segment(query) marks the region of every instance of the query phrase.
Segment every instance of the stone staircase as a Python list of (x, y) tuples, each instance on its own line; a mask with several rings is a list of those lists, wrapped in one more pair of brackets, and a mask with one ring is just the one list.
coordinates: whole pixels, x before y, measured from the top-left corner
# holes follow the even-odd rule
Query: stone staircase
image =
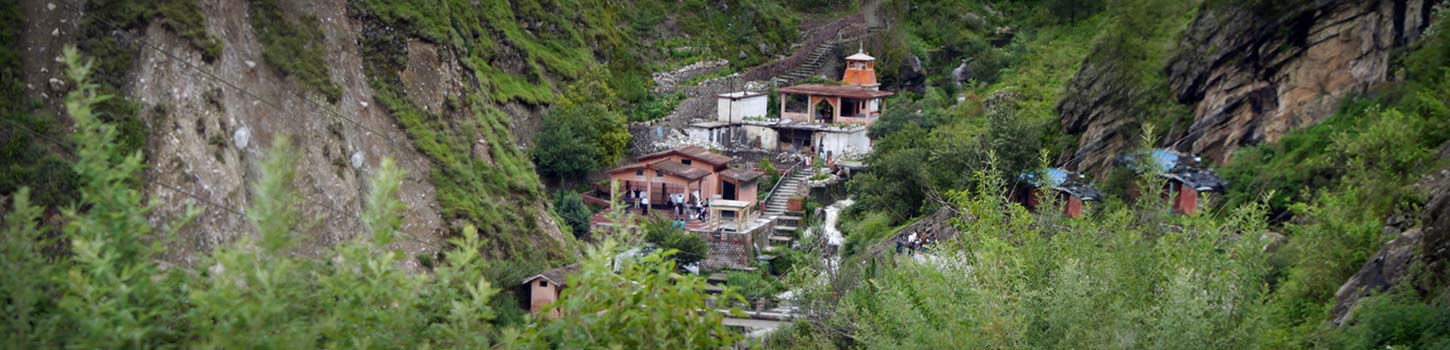
[(762, 217), (782, 216), (786, 213), (787, 205), (787, 201), (794, 195), (800, 192), (809, 176), (809, 168), (803, 168), (800, 170), (791, 172), (788, 176), (781, 180), (779, 186), (767, 201), (765, 205), (765, 209), (762, 213)]
[(818, 46), (814, 49), (803, 63), (790, 69), (786, 73), (772, 79), (777, 86), (788, 86), (815, 75), (822, 70), (825, 65), (830, 63), (834, 60), (833, 56), (840, 44), (840, 41), (834, 41)]
[(792, 68), (785, 73), (773, 78), (772, 82), (778, 86), (788, 86), (813, 76), (820, 72), (828, 65), (832, 64), (841, 57), (835, 57), (840, 46), (858, 42), (885, 30), (878, 27), (863, 28), (859, 28), (841, 32), (839, 37), (816, 47), (812, 51), (802, 63)]
[(782, 181), (776, 191), (766, 202), (762, 217), (767, 218), (775, 218), (775, 225), (768, 239), (770, 250), (779, 247), (789, 247), (798, 238), (803, 224), (802, 219), (802, 213), (796, 212), (789, 212), (787, 203), (789, 199), (800, 192), (809, 176), (809, 170), (794, 171)]

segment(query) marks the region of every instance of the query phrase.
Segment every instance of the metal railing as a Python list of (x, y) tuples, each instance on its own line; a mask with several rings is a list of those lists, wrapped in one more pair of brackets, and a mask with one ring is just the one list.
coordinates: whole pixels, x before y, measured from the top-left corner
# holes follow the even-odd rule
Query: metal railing
[(760, 210), (763, 213), (766, 208), (764, 206), (768, 204), (771, 200), (775, 198), (776, 193), (783, 183), (788, 180), (794, 173), (798, 169), (804, 164), (804, 160), (798, 160), (783, 172), (781, 177), (772, 187), (767, 193), (764, 201), (760, 201), (757, 205), (761, 207)]

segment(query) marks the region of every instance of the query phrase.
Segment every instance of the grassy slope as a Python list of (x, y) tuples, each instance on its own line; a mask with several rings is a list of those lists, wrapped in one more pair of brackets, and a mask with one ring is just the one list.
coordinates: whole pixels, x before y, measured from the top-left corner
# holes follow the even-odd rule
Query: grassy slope
[[(220, 53), (222, 46), (203, 26), (201, 13), (194, 2), (182, 0), (123, 0), (91, 3), (87, 7), (87, 15), (81, 24), (82, 33), (77, 44), (97, 65), (97, 79), (102, 93), (116, 95), (135, 59), (139, 48), (119, 44), (117, 35), (112, 34), (112, 25), (132, 30), (142, 28), (153, 20), (176, 32), (201, 51), (205, 60), (214, 60)], [(20, 186), (31, 186), (36, 203), (48, 207), (58, 207), (74, 201), (74, 173), (63, 163), (53, 147), (7, 123), (3, 128), (9, 133), (0, 149), (0, 167), (7, 176), (0, 180), (0, 193), (11, 193)], [(25, 100), (18, 53), (21, 22), (18, 3), (12, 1), (0, 4), (0, 52), (0, 117), (57, 139), (64, 139), (62, 132), (55, 129), (55, 118), (35, 109), (33, 102)], [(127, 153), (140, 151), (145, 144), (148, 132), (139, 117), (140, 105), (120, 95), (97, 105), (103, 119), (117, 126), (121, 148)]]
[(1271, 347), (1296, 347), (1317, 346), (1367, 348), (1393, 344), (1427, 348), (1429, 341), (1450, 342), (1447, 335), (1426, 333), (1423, 339), (1413, 339), (1420, 321), (1428, 321), (1434, 313), (1416, 312), (1408, 317), (1388, 317), (1384, 314), (1410, 310), (1438, 310), (1440, 319), (1450, 315), (1445, 300), (1423, 302), (1450, 292), (1442, 286), (1418, 286), (1419, 292), (1406, 287), (1381, 301), (1369, 302), (1375, 309), (1359, 313), (1366, 315), (1361, 325), (1336, 329), (1326, 326), (1329, 308), (1334, 304), (1334, 291), (1359, 269), (1363, 263), (1394, 235), (1383, 230), (1387, 217), (1407, 213), (1413, 221), (1424, 202), (1424, 191), (1414, 186), (1421, 176), (1445, 166), (1436, 154), (1450, 138), (1450, 106), (1443, 97), (1450, 94), (1450, 32), (1444, 30), (1443, 14), (1439, 28), (1396, 57), (1396, 69), (1409, 79), (1368, 96), (1346, 102), (1334, 116), (1314, 126), (1288, 134), (1278, 142), (1241, 149), (1222, 172), (1231, 185), (1224, 207), (1234, 207), (1272, 193), (1269, 205), (1289, 241), (1274, 256), (1276, 290), (1266, 313), (1272, 327), (1262, 342)]
[[(672, 63), (653, 64), (649, 62), (670, 61), (661, 47), (684, 42), (711, 47), (711, 51), (732, 50), (746, 45), (721, 39), (722, 28), (753, 25), (794, 30), (789, 11), (780, 16), (766, 15), (782, 8), (769, 1), (751, 1), (730, 10), (716, 9), (703, 2), (628, 1), (623, 3), (595, 0), (530, 0), (505, 3), (462, 0), (398, 1), (392, 0), (358, 0), (350, 3), (353, 13), (401, 30), (401, 34), (368, 35), (364, 44), (371, 83), (381, 103), (391, 110), (424, 153), (441, 163), (432, 176), (446, 220), (460, 219), (476, 224), (485, 236), (489, 255), (504, 257), (540, 252), (552, 258), (569, 257), (568, 248), (537, 238), (541, 223), (518, 208), (547, 202), (526, 151), (516, 146), (509, 127), (510, 119), (495, 106), (511, 102), (548, 106), (561, 100), (560, 93), (595, 70), (607, 72), (604, 79), (620, 101), (601, 101), (616, 105), (655, 101), (648, 93), (647, 73)], [(450, 100), (448, 112), (424, 111), (406, 99), (397, 76), (405, 61), (403, 44), (408, 36), (451, 48), (476, 80), (478, 90)], [(706, 33), (692, 39), (660, 40), (651, 30), (669, 14), (700, 20), (685, 30)], [(767, 37), (778, 46), (793, 38), (778, 31), (745, 30), (740, 38)], [(476, 134), (488, 142), (490, 164), (470, 156)], [(758, 53), (750, 56), (745, 62), (763, 60)], [(738, 16), (742, 11), (752, 16)]]

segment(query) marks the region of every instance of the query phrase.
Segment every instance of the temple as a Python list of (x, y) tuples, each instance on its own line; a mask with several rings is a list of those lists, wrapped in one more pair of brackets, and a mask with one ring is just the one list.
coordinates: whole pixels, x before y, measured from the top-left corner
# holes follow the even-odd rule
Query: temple
[(884, 99), (895, 94), (891, 92), (880, 91), (874, 68), (875, 58), (860, 50), (855, 54), (846, 57), (846, 67), (839, 82), (808, 83), (779, 88), (779, 115), (767, 115), (766, 95), (753, 92), (736, 92), (717, 96), (719, 115), (715, 120), (693, 123), (687, 130), (687, 135), (703, 141), (718, 142), (724, 139), (727, 130), (739, 130), (743, 135), (744, 141), (753, 148), (784, 152), (815, 154), (827, 159), (859, 159), (871, 151), (872, 143), (867, 134), (867, 129), (881, 117)]

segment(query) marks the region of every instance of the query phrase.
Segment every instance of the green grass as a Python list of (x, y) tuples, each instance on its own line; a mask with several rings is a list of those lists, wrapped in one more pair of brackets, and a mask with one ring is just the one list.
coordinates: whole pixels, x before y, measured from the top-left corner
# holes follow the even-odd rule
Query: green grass
[[(399, 30), (397, 34), (370, 36), (364, 43), (368, 73), (379, 103), (391, 110), (423, 153), (442, 164), (431, 173), (446, 220), (462, 220), (478, 225), (490, 253), (499, 257), (534, 251), (557, 259), (568, 256), (566, 249), (538, 236), (540, 222), (518, 207), (546, 202), (529, 156), (514, 144), (508, 117), (494, 106), (511, 102), (541, 105), (561, 103), (565, 87), (589, 78), (589, 71), (603, 71), (606, 88), (617, 92), (592, 103), (626, 107), (632, 120), (649, 120), (667, 114), (680, 97), (651, 95), (647, 78), (655, 52), (642, 48), (638, 38), (649, 34), (665, 13), (687, 9), (700, 10), (686, 16), (706, 16), (715, 21), (697, 31), (713, 31), (739, 19), (698, 1), (672, 4), (647, 1), (614, 2), (599, 0), (526, 0), (507, 2), (460, 0), (357, 0), (349, 3), (350, 11)], [(406, 37), (418, 38), (454, 50), (482, 90), (459, 97), (449, 111), (423, 111), (405, 97), (396, 73), (403, 69)], [(750, 21), (780, 21), (760, 12), (776, 8), (766, 2), (751, 2), (749, 9), (732, 9), (730, 13), (757, 11)], [(472, 148), (479, 138), (488, 142), (488, 162), (472, 155)]]
[(58, 207), (75, 200), (76, 179), (68, 164), (61, 159), (45, 141), (11, 124), (54, 137), (59, 134), (50, 116), (33, 113), (35, 105), (25, 97), (25, 87), (22, 79), (18, 40), (21, 21), (18, 3), (8, 2), (0, 4), (0, 41), (0, 117), (5, 120), (0, 126), (5, 135), (0, 141), (0, 173), (7, 174), (0, 177), (0, 193), (13, 194), (21, 187), (31, 188), (30, 197), (34, 203), (43, 207)]
[(325, 57), (326, 52), (322, 42), (323, 38), (316, 18), (310, 15), (295, 16), (287, 13), (296, 9), (284, 9), (277, 0), (252, 0), (251, 5), (251, 23), (263, 46), (263, 56), (266, 62), (276, 67), (299, 83), (322, 94), (331, 103), (336, 103), (342, 94), (342, 88), (332, 80)]
[[(508, 116), (497, 109), (487, 97), (487, 91), (467, 93), (463, 96), (450, 96), (445, 111), (425, 111), (407, 99), (398, 74), (405, 63), (405, 33), (366, 37), (363, 43), (365, 67), (379, 103), (391, 111), (420, 151), (436, 162), (430, 175), (446, 222), (465, 222), (476, 225), (483, 238), (484, 253), (493, 257), (511, 257), (527, 252), (557, 260), (572, 256), (567, 247), (539, 234), (542, 223), (531, 215), (534, 206), (547, 201), (527, 154), (513, 143)], [(472, 148), (481, 139), (487, 142), (488, 154), (475, 156)], [(462, 225), (450, 225), (455, 234), (462, 231)]]
[(185, 0), (161, 0), (156, 9), (161, 18), (162, 24), (179, 34), (194, 46), (202, 51), (204, 60), (208, 62), (213, 62), (220, 56), (224, 46), (220, 40), (206, 30), (204, 16), (197, 6), (196, 2)]

